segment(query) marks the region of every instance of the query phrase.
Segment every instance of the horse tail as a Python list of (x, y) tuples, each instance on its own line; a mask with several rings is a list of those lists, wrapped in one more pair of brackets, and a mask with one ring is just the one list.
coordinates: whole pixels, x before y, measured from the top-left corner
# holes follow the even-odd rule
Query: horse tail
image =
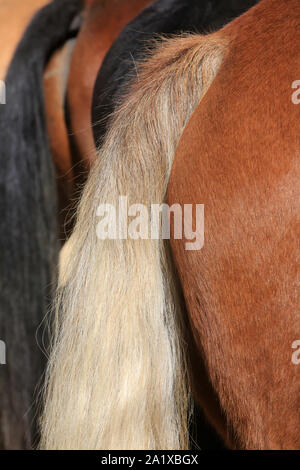
[(215, 76), (222, 59), (225, 43), (217, 37), (186, 36), (160, 43), (151, 58), (139, 69), (136, 81), (132, 84), (125, 100), (113, 118), (106, 139), (91, 173), (79, 206), (76, 227), (70, 241), (68, 257), (62, 276), (63, 284), (58, 293), (55, 335), (47, 376), (41, 447), (45, 449), (182, 449), (188, 448), (189, 393), (180, 302), (167, 243), (163, 240), (137, 239), (117, 235), (112, 239), (99, 238), (99, 217), (102, 207), (117, 208), (121, 196), (128, 196), (128, 205), (140, 203), (150, 209), (151, 204), (161, 204), (165, 198), (170, 169), (178, 141), (189, 118)]
[(0, 202), (1, 222), (0, 241), (1, 251), (0, 258), (1, 280), (0, 307), (0, 338), (6, 345), (6, 365), (1, 366), (0, 377), (1, 404), (0, 409), (0, 448), (9, 449), (31, 448), (36, 437), (35, 415), (37, 410), (32, 406), (35, 388), (43, 372), (44, 366), (44, 355), (36, 343), (36, 331), (47, 311), (47, 297), (56, 267), (57, 251), (57, 232), (56, 185), (47, 136), (43, 98), (43, 72), (45, 64), (51, 52), (65, 41), (68, 36), (72, 20), (82, 7), (79, 0), (56, 0), (39, 11), (33, 19), (18, 46), (8, 70), (5, 81), (6, 93), (6, 104), (0, 104), (0, 133), (1, 137), (0, 154)]

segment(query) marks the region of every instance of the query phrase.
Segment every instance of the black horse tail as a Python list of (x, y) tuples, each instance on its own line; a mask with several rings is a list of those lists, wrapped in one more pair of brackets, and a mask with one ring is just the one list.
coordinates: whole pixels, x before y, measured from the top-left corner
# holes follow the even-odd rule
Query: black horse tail
[(74, 20), (82, 9), (81, 0), (54, 0), (35, 15), (18, 46), (7, 73), (5, 81), (6, 91), (6, 104), (0, 104), (0, 212), (1, 216), (0, 233), (0, 338), (1, 342), (0, 379), (0, 449), (26, 449), (34, 447), (37, 437), (37, 407), (33, 404), (37, 385), (43, 375), (45, 358), (37, 343), (36, 331), (47, 312), (47, 308), (55, 278), (58, 251), (57, 238), (56, 184), (46, 128), (43, 89), (43, 71), (51, 52), (64, 43), (74, 32)]

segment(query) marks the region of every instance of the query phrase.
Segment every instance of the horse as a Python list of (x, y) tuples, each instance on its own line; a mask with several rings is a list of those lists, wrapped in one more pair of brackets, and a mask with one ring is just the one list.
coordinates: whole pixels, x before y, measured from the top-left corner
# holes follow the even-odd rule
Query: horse
[(255, 4), (258, 0), (208, 0), (200, 2), (196, 0), (156, 0), (146, 8), (125, 27), (108, 52), (98, 73), (94, 89), (92, 107), (92, 126), (95, 144), (100, 146), (105, 135), (107, 126), (117, 104), (122, 101), (122, 97), (126, 91), (126, 86), (136, 74), (136, 65), (147, 57), (151, 45), (150, 41), (160, 36), (169, 37), (184, 32), (197, 32), (203, 34), (217, 30), (244, 12)]
[[(60, 238), (64, 241), (66, 234), (71, 232), (72, 224), (66, 224), (66, 220), (70, 219), (70, 201), (74, 192), (74, 185), (80, 189), (84, 184), (88, 172), (97, 156), (95, 143), (101, 140), (100, 131), (104, 132), (105, 128), (104, 124), (108, 108), (112, 114), (117, 101), (116, 95), (125, 83), (129, 81), (135, 68), (135, 62), (142, 59), (149, 40), (157, 34), (172, 35), (179, 31), (199, 30), (203, 32), (218, 28), (240, 14), (256, 1), (222, 2), (208, 2), (168, 0), (159, 0), (146, 7), (122, 31), (119, 37), (105, 55), (109, 45), (116, 36), (117, 28), (124, 25), (128, 18), (138, 12), (136, 2), (129, 3), (117, 2), (119, 17), (115, 16), (115, 5), (109, 4), (95, 1), (87, 11), (85, 21), (79, 33), (71, 57), (71, 65), (68, 70), (69, 78), (66, 91), (69, 137), (67, 137), (66, 124), (60, 125), (61, 129), (65, 128), (65, 132), (58, 132), (58, 123), (64, 123), (63, 119), (54, 119), (60, 114), (55, 110), (50, 115), (49, 126), (56, 126), (50, 133), (51, 149), (59, 170), (59, 188), (63, 204), (60, 208), (61, 220), (61, 229)], [(201, 443), (205, 446), (222, 447), (222, 444), (201, 414), (201, 409), (194, 413), (197, 425), (192, 425), (193, 433), (197, 433)], [(64, 264), (64, 258), (68, 256), (69, 243), (66, 243), (61, 252), (60, 261)], [(53, 92), (45, 94), (50, 97), (46, 102), (47, 117), (53, 101)], [(139, 9), (150, 2), (138, 2)], [(90, 106), (94, 123), (90, 127)], [(53, 85), (58, 82), (49, 72)], [(48, 74), (46, 74), (46, 85), (49, 85)], [(56, 68), (50, 62), (49, 69)], [(61, 63), (66, 64), (66, 60), (62, 57)], [(106, 104), (102, 103), (105, 94)], [(65, 46), (67, 55), (69, 46)], [(97, 113), (102, 110), (102, 117)], [(93, 141), (92, 128), (95, 138)], [(56, 137), (62, 136), (63, 140)]]
[[(94, 164), (80, 202), (63, 284), (58, 292), (55, 339), (47, 371), (45, 402), (41, 432), (41, 449), (187, 449), (191, 394), (201, 403), (208, 418), (232, 449), (299, 449), (299, 373), (291, 362), (290, 345), (299, 332), (299, 292), (299, 200), (297, 190), (299, 140), (295, 129), (299, 114), (290, 96), (298, 50), (294, 32), (299, 29), (300, 7), (298, 1), (261, 0), (258, 4), (219, 31), (208, 35), (188, 35), (160, 42), (145, 63), (139, 67), (138, 75), (111, 121), (97, 160)], [(138, 219), (133, 239), (121, 224), (117, 237), (111, 217), (106, 219), (106, 238), (101, 231), (103, 220), (99, 221), (109, 208), (117, 208), (121, 196), (125, 196), (134, 216), (141, 210), (140, 203), (149, 215), (152, 204), (191, 204), (202, 202), (207, 205), (205, 246), (199, 251), (186, 251), (186, 240), (144, 236)], [(207, 382), (202, 382), (202, 372), (207, 373)]]
[[(72, 229), (72, 209), (77, 198), (96, 153), (91, 128), (90, 112), (94, 83), (104, 56), (123, 26), (147, 4), (150, 0), (119, 0), (112, 2), (101, 0), (91, 0), (83, 2), (82, 20), (80, 29), (76, 38), (70, 40), (59, 50), (55, 53), (49, 62), (44, 74), (45, 105), (47, 120), (47, 130), (49, 135), (51, 151), (55, 163), (59, 200), (60, 230), (59, 238), (63, 243), (68, 237)], [(116, 7), (118, 12), (116, 16)]]
[[(124, 89), (136, 71), (136, 63), (146, 56), (150, 40), (159, 35), (170, 36), (183, 31), (199, 31), (203, 33), (219, 28), (255, 4), (258, 0), (207, 0), (203, 2), (196, 0), (158, 0), (146, 6), (149, 2), (117, 0), (118, 17), (115, 13), (115, 3), (94, 0), (90, 2), (85, 2), (86, 8), (85, 21), (77, 38), (67, 73), (69, 78), (66, 90), (66, 113), (64, 113), (59, 83), (65, 79), (58, 80), (52, 74), (53, 64), (49, 63), (51, 81), (49, 86), (48, 73), (46, 73), (46, 102), (48, 129), (51, 145), (51, 149), (55, 162), (58, 178), (60, 225), (60, 238), (63, 242), (67, 240), (72, 232), (75, 208), (90, 169), (97, 157), (96, 147), (103, 140), (110, 117), (121, 98)], [(66, 53), (60, 55), (61, 69), (66, 70), (66, 61), (63, 55), (67, 55), (71, 46), (65, 46)], [(62, 248), (60, 260), (62, 264), (69, 251), (69, 246), (67, 242)], [(135, 17), (123, 29), (117, 39), (112, 43), (120, 29), (131, 17)], [(59, 102), (59, 109), (53, 107), (53, 102)], [(53, 95), (59, 97), (53, 101)]]
[[(20, 0), (8, 0), (10, 1), (0, 0), (0, 16), (3, 20), (1, 28), (1, 43), (5, 44), (5, 48), (2, 47), (0, 59), (0, 79), (2, 80), (5, 78), (6, 72), (14, 52), (14, 51), (34, 13), (48, 2), (48, 0), (31, 0), (24, 2)], [(16, 16), (15, 11), (19, 11)]]
[[(0, 339), (6, 342), (7, 354), (7, 365), (1, 366), (0, 375), (1, 402), (0, 419), (0, 447), (4, 449), (17, 449), (30, 448), (38, 438), (36, 414), (37, 410), (33, 403), (34, 393), (44, 371), (45, 357), (36, 342), (36, 329), (48, 311), (48, 304), (54, 284), (58, 249), (57, 238), (57, 214), (55, 176), (50, 152), (42, 103), (43, 92), (42, 77), (45, 63), (53, 50), (74, 34), (72, 22), (81, 9), (80, 1), (56, 0), (43, 8), (35, 15), (17, 48), (6, 74), (6, 104), (0, 106), (0, 122), (1, 144), (0, 154), (1, 168), (1, 199), (0, 206), (2, 217), (0, 266), (1, 271), (0, 318)], [(65, 14), (60, 15), (62, 7)]]
[[(48, 332), (43, 335), (43, 346), (38, 346), (36, 339), (37, 328), (46, 316), (56, 281), (58, 258), (60, 243), (65, 237), (65, 215), (63, 211), (70, 203), (74, 187), (72, 171), (73, 164), (68, 125), (65, 121), (65, 96), (67, 91), (72, 95), (79, 89), (87, 96), (88, 90), (92, 97), (92, 84), (78, 79), (77, 89), (74, 82), (68, 85), (69, 73), (75, 73), (73, 61), (80, 54), (74, 38), (89, 40), (87, 23), (91, 26), (96, 6), (106, 3), (98, 0), (82, 2), (78, 0), (53, 1), (40, 10), (28, 25), (29, 19), (44, 2), (32, 1), (21, 12), (10, 35), (6, 52), (1, 58), (3, 76), (6, 72), (7, 93), (7, 105), (1, 109), (1, 131), (3, 135), (1, 153), (2, 173), (1, 184), (5, 231), (1, 231), (2, 248), (1, 265), (3, 288), (1, 295), (1, 320), (0, 337), (7, 342), (8, 356), (7, 366), (1, 370), (1, 388), (2, 404), (0, 416), (0, 448), (7, 449), (33, 448), (38, 440), (37, 425), (39, 410), (34, 398), (38, 384), (42, 377), (46, 360), (45, 352)], [(98, 31), (98, 44), (100, 36), (106, 40), (106, 48), (113, 39), (113, 27), (119, 28), (134, 12), (134, 5), (139, 12), (143, 2), (133, 2), (129, 11), (121, 10), (117, 25), (111, 24), (110, 30)], [(101, 61), (89, 55), (86, 59), (90, 73)], [(99, 15), (112, 15), (112, 6), (106, 5), (96, 18), (99, 24)], [(25, 33), (15, 52), (7, 73), (6, 68), (16, 44), (25, 29)], [(24, 160), (19, 164), (17, 148)], [(57, 190), (55, 180), (58, 187), (58, 205), (56, 199)], [(4, 15), (6, 6), (0, 5)], [(90, 108), (87, 102), (83, 110)], [(97, 34), (94, 26), (94, 39)], [(22, 359), (25, 365), (21, 370)], [(109, 32), (112, 38), (107, 38)]]
[[(96, 79), (105, 57), (110, 48), (118, 37), (124, 27), (149, 4), (152, 0), (118, 0), (112, 1), (95, 0), (90, 2), (85, 21), (78, 36), (72, 57), (67, 92), (69, 123), (69, 127), (72, 131), (71, 142), (75, 163), (79, 162), (80, 172), (88, 172), (96, 157), (96, 150), (91, 127), (91, 115), (93, 92)], [(80, 178), (79, 174), (74, 177)]]

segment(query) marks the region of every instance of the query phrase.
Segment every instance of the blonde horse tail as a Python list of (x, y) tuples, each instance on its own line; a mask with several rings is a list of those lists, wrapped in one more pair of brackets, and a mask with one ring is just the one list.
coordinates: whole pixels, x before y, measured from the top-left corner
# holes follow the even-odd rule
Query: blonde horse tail
[(41, 427), (41, 449), (188, 449), (189, 394), (180, 305), (167, 244), (162, 240), (119, 238), (102, 240), (96, 235), (99, 218), (98, 206), (104, 204), (117, 208), (120, 196), (128, 196), (128, 205), (139, 203), (149, 207), (164, 202), (172, 162), (179, 139), (193, 111), (210, 85), (221, 63), (226, 45), (219, 35), (204, 37), (191, 35), (161, 42), (146, 63), (140, 67), (137, 79), (131, 84), (130, 91), (113, 118), (104, 144), (90, 176), (79, 206), (77, 223), (73, 234), (58, 296), (54, 340), (47, 374), (44, 409)]

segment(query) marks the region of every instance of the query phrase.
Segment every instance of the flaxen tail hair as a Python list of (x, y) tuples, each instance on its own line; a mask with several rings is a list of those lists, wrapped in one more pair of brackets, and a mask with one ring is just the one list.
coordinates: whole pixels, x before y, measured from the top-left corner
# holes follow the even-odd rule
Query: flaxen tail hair
[(161, 240), (98, 240), (96, 233), (98, 204), (113, 204), (116, 208), (120, 195), (128, 195), (128, 204), (141, 203), (149, 207), (164, 201), (172, 162), (179, 139), (192, 113), (217, 73), (226, 45), (217, 35), (207, 37), (190, 36), (161, 43), (150, 59), (140, 68), (138, 76), (123, 104), (113, 118), (107, 137), (89, 179), (79, 207), (77, 224), (73, 236), (58, 301), (54, 343), (48, 370), (41, 447), (49, 449), (188, 449), (189, 396), (180, 317), (180, 304), (166, 244)]

